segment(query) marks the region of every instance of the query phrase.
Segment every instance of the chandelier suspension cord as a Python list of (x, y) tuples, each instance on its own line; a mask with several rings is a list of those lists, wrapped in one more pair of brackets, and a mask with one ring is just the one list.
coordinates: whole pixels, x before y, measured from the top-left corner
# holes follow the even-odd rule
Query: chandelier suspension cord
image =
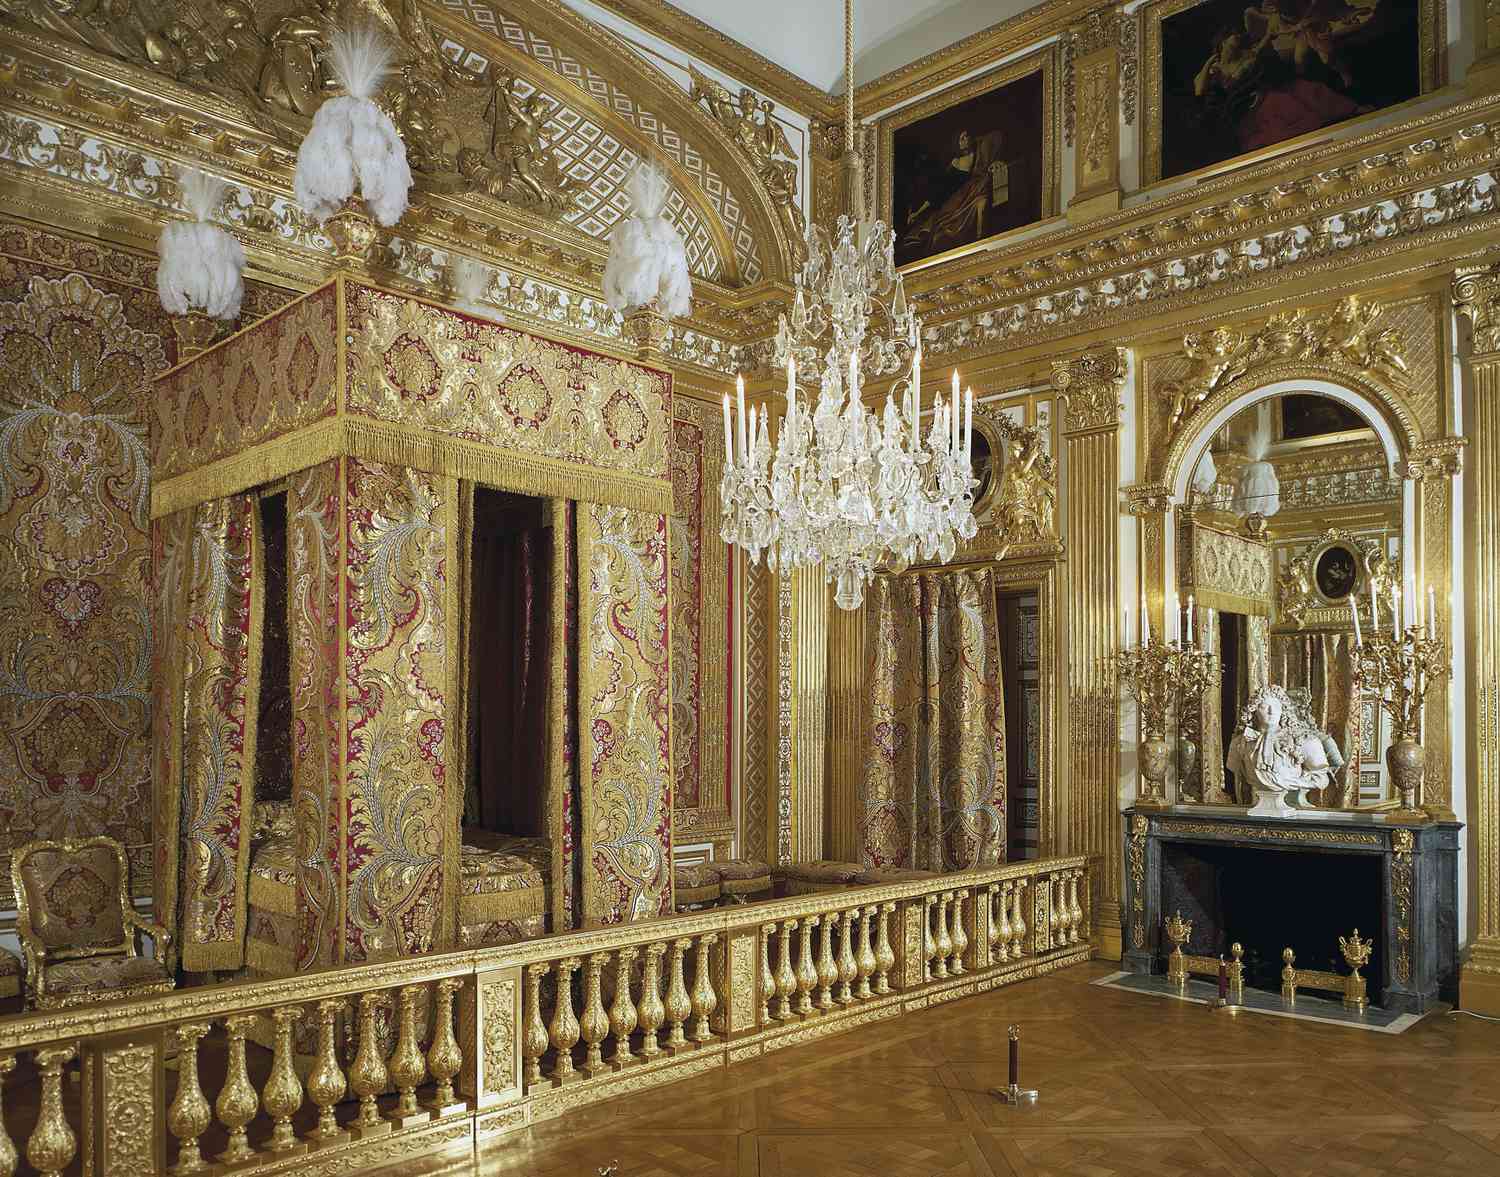
[(844, 47), (845, 71), (845, 151), (853, 152), (855, 146), (854, 113), (854, 37), (853, 22), (854, 0), (845, 0), (844, 7), (845, 32)]

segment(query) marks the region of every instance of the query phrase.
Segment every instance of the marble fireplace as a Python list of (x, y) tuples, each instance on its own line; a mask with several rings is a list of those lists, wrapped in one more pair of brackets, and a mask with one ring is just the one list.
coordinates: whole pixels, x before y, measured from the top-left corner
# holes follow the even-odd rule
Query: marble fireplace
[(1187, 952), (1216, 957), (1236, 940), (1245, 947), (1248, 986), (1276, 991), (1283, 947), (1293, 947), (1299, 967), (1348, 972), (1337, 951), (1337, 937), (1358, 929), (1377, 944), (1365, 974), (1373, 1004), (1398, 1012), (1419, 1012), (1457, 1000), (1457, 852), (1460, 823), (1395, 824), (1378, 815), (1334, 813), (1293, 818), (1249, 817), (1241, 810), (1178, 806), (1128, 809), (1125, 816), (1126, 891), (1122, 911), (1123, 968), (1136, 973), (1163, 972), (1170, 947), (1162, 922), (1178, 910), (1194, 924)]

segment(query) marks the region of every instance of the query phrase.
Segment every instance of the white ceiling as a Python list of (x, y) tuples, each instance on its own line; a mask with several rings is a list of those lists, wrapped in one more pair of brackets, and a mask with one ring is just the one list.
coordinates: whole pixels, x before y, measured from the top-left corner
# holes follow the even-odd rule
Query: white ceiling
[[(843, 0), (671, 0), (675, 5), (826, 92), (837, 93), (843, 90)], [(1031, 6), (1026, 0), (855, 0), (856, 82), (868, 81), (995, 24)]]

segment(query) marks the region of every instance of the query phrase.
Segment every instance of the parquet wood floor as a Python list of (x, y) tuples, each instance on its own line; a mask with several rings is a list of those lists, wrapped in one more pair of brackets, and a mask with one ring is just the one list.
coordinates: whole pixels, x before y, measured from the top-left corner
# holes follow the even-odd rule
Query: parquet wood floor
[[(1500, 1177), (1500, 1025), (1438, 1014), (1398, 1037), (1263, 1016), (1226, 1017), (1195, 1006), (1089, 986), (1107, 967), (1090, 965), (947, 1005), (601, 1106), (500, 1140), (483, 1154), (474, 1171), (487, 1177), (593, 1177), (600, 1166), (618, 1161), (617, 1177), (1434, 1177)], [(987, 1090), (1005, 1079), (1006, 1026), (1014, 1019), (1023, 1026), (1023, 1081), (1042, 1092), (1035, 1109), (1013, 1109), (997, 1103)]]

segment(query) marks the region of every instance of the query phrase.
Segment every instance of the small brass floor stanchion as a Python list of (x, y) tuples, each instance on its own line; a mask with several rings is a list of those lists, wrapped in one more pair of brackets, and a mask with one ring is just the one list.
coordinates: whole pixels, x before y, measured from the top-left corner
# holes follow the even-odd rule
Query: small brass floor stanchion
[(1019, 1026), (1014, 1024), (1009, 1027), (1009, 1053), (1008, 1086), (1004, 1088), (992, 1088), (990, 1093), (1002, 1102), (1013, 1105), (1026, 1105), (1035, 1104), (1039, 1097), (1038, 1091), (1034, 1089), (1022, 1089), (1019, 1084), (1019, 1049), (1020, 1033)]

